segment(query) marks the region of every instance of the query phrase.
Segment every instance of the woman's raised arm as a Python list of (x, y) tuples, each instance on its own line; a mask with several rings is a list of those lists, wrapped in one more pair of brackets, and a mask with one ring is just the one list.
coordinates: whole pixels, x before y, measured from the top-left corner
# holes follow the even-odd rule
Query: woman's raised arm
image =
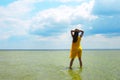
[(80, 33), (81, 31), (80, 37), (82, 37), (84, 33), (84, 31), (83, 30), (79, 30)]
[(71, 30), (71, 35), (73, 38), (74, 34), (73, 32), (75, 32), (75, 30)]

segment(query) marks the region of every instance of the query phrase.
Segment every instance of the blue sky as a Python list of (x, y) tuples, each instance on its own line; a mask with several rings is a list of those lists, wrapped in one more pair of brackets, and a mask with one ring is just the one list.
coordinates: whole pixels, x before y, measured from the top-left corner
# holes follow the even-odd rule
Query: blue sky
[(120, 49), (120, 20), (120, 4), (119, 6), (120, 1), (118, 0), (67, 0), (4, 0), (0, 2), (0, 49), (69, 49), (71, 46), (72, 39), (70, 34), (70, 30), (76, 28), (83, 29), (85, 32), (84, 36), (82, 40), (81, 44), (84, 49)]

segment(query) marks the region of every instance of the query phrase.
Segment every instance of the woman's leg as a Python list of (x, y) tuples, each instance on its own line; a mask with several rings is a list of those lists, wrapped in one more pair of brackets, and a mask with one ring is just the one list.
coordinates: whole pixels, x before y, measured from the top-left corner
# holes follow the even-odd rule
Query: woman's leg
[(81, 68), (82, 68), (82, 61), (81, 57), (77, 58), (79, 59), (79, 63)]
[(73, 57), (70, 62), (70, 64), (69, 68), (72, 69), (72, 66), (74, 59)]
[(78, 58), (81, 69), (82, 67), (82, 58), (81, 60), (82, 54), (82, 49), (80, 48), (78, 52)]

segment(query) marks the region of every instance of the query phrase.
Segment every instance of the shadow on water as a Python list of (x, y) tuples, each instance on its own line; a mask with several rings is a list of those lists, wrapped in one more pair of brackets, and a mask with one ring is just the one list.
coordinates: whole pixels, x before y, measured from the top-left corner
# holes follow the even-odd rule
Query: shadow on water
[(71, 80), (82, 80), (81, 74), (82, 70), (82, 68), (81, 68), (77, 70), (74, 70), (72, 69), (68, 70), (68, 74), (71, 76)]

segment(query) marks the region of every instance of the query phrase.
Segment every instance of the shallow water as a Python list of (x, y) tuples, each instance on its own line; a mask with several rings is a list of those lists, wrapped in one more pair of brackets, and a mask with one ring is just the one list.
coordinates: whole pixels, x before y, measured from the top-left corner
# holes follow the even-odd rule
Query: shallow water
[(69, 58), (69, 51), (0, 51), (0, 80), (120, 80), (120, 50), (84, 50), (83, 53), (82, 57), (83, 63), (83, 68), (81, 69), (79, 68), (78, 59), (76, 58), (73, 65), (73, 69), (71, 70), (68, 69), (70, 59)]

